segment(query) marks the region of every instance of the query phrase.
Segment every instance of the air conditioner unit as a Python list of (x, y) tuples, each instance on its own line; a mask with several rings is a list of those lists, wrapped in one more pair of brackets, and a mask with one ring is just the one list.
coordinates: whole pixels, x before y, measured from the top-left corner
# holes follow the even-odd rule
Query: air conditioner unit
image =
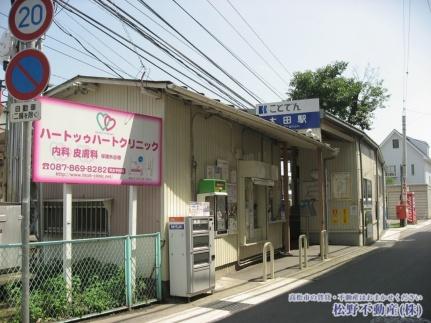
[[(21, 222), (22, 218), (21, 211), (21, 205), (17, 204), (4, 203), (0, 203), (0, 245), (12, 244), (17, 243), (21, 243)], [(0, 271), (21, 266), (21, 247), (12, 247), (10, 248), (1, 248), (0, 267)]]

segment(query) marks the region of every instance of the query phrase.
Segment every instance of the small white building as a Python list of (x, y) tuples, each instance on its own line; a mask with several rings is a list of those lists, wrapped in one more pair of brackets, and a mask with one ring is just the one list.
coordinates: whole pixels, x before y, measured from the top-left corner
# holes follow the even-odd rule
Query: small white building
[[(429, 218), (431, 213), (431, 159), (429, 156), (429, 146), (427, 142), (409, 137), (407, 137), (406, 148), (407, 146), (407, 183), (409, 190), (415, 193), (417, 214), (417, 218)], [(396, 219), (395, 206), (398, 202), (400, 198), (401, 188), (402, 140), (402, 134), (394, 129), (383, 141), (380, 145), (380, 147), (386, 163), (387, 193), (389, 218)]]

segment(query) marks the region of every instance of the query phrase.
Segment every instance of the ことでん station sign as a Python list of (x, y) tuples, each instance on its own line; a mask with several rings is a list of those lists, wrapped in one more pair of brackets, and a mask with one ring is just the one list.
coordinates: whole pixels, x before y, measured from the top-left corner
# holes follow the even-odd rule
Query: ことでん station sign
[(306, 100), (285, 101), (270, 103), (264, 103), (256, 106), (256, 114), (262, 118), (276, 124), (294, 130), (298, 130), (298, 132), (304, 132), (310, 129), (320, 138), (320, 122), (319, 99), (304, 99)]
[(43, 118), (34, 123), (33, 150), (33, 181), (41, 182), (87, 184), (142, 185), (160, 185), (161, 179), (162, 119), (159, 118), (120, 111), (98, 106), (80, 104), (75, 102), (42, 97), (37, 99), (41, 102)]

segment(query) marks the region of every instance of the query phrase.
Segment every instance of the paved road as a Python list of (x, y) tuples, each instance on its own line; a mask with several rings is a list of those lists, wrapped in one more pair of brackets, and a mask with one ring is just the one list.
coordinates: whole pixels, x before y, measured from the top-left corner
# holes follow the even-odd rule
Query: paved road
[[(400, 240), (395, 242), (377, 242), (384, 247), (360, 257), (328, 273), (315, 278), (311, 282), (296, 289), (248, 309), (234, 314), (221, 321), (225, 323), (235, 322), (264, 322), (268, 323), (277, 322), (356, 322), (431, 322), (431, 224), (416, 231), (405, 231), (401, 233)], [(422, 295), (423, 299), (420, 303), (423, 309), (422, 320), (408, 320), (373, 318), (370, 313), (366, 318), (359, 313), (357, 317), (333, 317), (332, 312), (335, 302), (319, 303), (293, 303), (288, 301), (291, 293), (330, 293), (334, 294), (345, 293), (400, 293), (413, 293)]]

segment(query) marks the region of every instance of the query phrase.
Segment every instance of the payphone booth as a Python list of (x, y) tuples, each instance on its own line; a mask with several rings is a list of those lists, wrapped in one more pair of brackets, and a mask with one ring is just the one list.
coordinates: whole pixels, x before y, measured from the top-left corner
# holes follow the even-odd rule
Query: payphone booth
[(202, 179), (199, 183), (198, 189), (197, 200), (199, 202), (209, 202), (210, 206), (210, 213), (214, 218), (214, 231), (218, 234), (223, 234), (228, 232), (228, 196), (226, 188), (226, 183), (224, 180), (214, 179)]

